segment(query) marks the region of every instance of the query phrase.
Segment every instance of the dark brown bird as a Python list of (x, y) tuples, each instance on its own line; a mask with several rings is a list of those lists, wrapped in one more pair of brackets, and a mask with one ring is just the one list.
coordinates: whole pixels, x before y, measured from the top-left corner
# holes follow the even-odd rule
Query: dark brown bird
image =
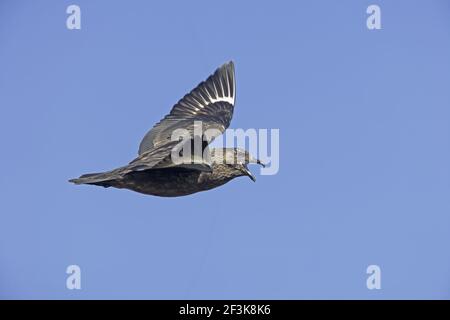
[[(237, 177), (248, 176), (255, 182), (255, 178), (249, 170), (246, 164), (253, 163), (262, 164), (259, 160), (252, 157), (247, 151), (236, 148), (216, 148), (209, 151), (208, 144), (216, 137), (227, 129), (231, 121), (234, 109), (236, 84), (233, 62), (229, 62), (217, 69), (206, 81), (202, 82), (194, 89), (175, 104), (171, 111), (146, 134), (139, 146), (139, 156), (127, 165), (107, 172), (101, 173), (86, 174), (76, 179), (68, 180), (76, 184), (85, 184), (129, 189), (144, 194), (167, 197), (173, 197), (187, 195), (211, 189), (220, 186)], [(194, 151), (189, 156), (189, 161), (175, 161), (174, 155), (182, 156), (185, 150), (195, 150), (196, 139), (200, 139), (201, 153), (206, 156), (198, 157)], [(189, 133), (188, 138), (174, 141), (172, 137), (173, 132), (180, 129)], [(199, 137), (195, 135), (199, 123), (203, 132), (214, 129), (216, 133), (209, 137), (203, 136)], [(191, 144), (194, 148), (182, 148)]]

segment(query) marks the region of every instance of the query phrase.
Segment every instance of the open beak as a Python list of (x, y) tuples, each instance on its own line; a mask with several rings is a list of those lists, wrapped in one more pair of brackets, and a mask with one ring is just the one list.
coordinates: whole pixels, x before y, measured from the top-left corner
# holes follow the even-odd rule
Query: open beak
[(243, 171), (245, 174), (246, 175), (254, 182), (256, 182), (256, 178), (255, 177), (248, 168), (247, 166), (243, 166)]
[[(248, 168), (247, 165), (244, 165), (243, 168), (243, 172), (254, 182), (256, 182), (256, 178), (255, 177)], [(248, 163), (251, 164), (258, 164), (262, 166), (263, 167), (267, 166), (258, 159), (256, 159), (250, 156), (250, 159), (248, 159)]]

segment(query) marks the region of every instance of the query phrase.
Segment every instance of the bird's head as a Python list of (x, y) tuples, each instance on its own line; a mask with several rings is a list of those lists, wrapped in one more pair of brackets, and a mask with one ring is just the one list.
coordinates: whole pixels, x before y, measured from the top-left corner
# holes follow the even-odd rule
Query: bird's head
[(258, 159), (250, 155), (250, 153), (245, 150), (237, 148), (217, 148), (212, 150), (211, 155), (212, 161), (216, 164), (225, 165), (229, 171), (233, 173), (234, 176), (248, 176), (252, 181), (256, 181), (255, 177), (248, 168), (248, 164), (258, 164), (264, 167), (266, 166)]

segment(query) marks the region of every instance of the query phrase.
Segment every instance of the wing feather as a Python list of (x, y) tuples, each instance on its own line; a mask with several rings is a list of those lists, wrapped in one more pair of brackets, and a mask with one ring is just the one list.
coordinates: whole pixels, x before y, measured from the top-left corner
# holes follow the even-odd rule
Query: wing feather
[[(170, 112), (147, 133), (141, 142), (139, 148), (139, 156), (130, 163), (129, 167), (131, 171), (172, 166), (170, 156), (172, 149), (180, 142), (171, 140), (172, 133), (178, 129), (184, 129), (189, 131), (193, 138), (195, 123), (201, 121), (203, 131), (210, 129), (215, 129), (222, 134), (229, 126), (233, 115), (235, 99), (236, 85), (235, 81), (234, 64), (230, 61), (220, 67), (209, 77), (176, 103)], [(208, 165), (196, 163), (196, 164), (185, 166), (191, 169), (200, 170), (206, 170)]]
[(139, 154), (143, 154), (155, 147), (169, 142), (173, 131), (181, 128), (190, 129), (189, 122), (199, 121), (206, 122), (206, 127), (217, 127), (216, 123), (223, 127), (221, 133), (229, 126), (233, 114), (235, 99), (235, 81), (234, 66), (233, 62), (228, 62), (216, 70), (206, 81), (202, 82), (194, 89), (175, 104), (171, 111), (147, 133), (141, 142), (139, 148)]

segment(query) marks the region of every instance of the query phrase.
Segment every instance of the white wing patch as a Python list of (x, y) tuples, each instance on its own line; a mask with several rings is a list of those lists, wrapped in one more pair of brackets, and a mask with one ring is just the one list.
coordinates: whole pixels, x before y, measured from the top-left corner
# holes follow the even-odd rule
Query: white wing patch
[[(221, 98), (220, 94), (219, 94), (215, 83), (213, 81), (213, 85), (215, 90), (215, 94), (217, 98), (213, 98), (210, 94), (209, 98), (212, 104), (213, 103), (221, 101), (229, 103), (233, 105), (234, 107), (235, 101), (235, 83), (234, 79), (230, 79), (227, 75), (227, 92), (230, 94), (226, 95), (224, 94)], [(220, 81), (221, 87), (221, 92), (225, 92), (222, 81)], [(230, 87), (230, 82), (231, 82), (231, 86)], [(233, 88), (231, 88), (232, 85)]]

